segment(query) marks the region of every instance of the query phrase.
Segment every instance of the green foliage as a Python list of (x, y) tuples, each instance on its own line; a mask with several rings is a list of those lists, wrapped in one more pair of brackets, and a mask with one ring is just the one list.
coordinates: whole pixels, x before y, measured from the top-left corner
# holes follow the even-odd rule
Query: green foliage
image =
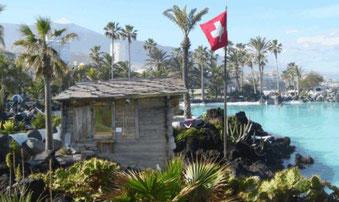
[(14, 133), (15, 129), (15, 122), (12, 120), (8, 120), (1, 126), (5, 129), (4, 130), (7, 134), (11, 134)]
[(204, 136), (204, 130), (195, 128), (192, 127), (192, 128), (187, 129), (182, 131), (177, 135), (176, 139), (177, 141), (181, 141), (195, 138), (198, 139), (202, 139)]
[[(19, 193), (18, 190), (15, 190), (12, 194), (8, 192), (6, 193), (0, 193), (0, 201), (3, 202), (31, 202), (32, 200), (32, 192), (28, 192), (26, 189), (22, 189)], [(43, 200), (39, 199), (35, 202), (39, 202)]]
[(129, 198), (131, 202), (132, 201), (170, 201), (180, 192), (181, 188), (181, 174), (183, 169), (184, 163), (181, 158), (177, 157), (170, 161), (165, 171), (153, 170), (148, 170), (141, 172), (136, 172), (122, 173), (120, 176), (121, 185), (118, 184), (118, 189), (113, 195), (115, 200), (124, 201), (128, 201)]
[[(119, 170), (119, 166), (115, 163), (110, 162), (106, 160), (93, 158), (80, 163), (81, 162), (76, 163), (72, 166), (66, 169), (60, 168), (55, 171), (53, 178), (52, 188), (54, 191), (58, 191), (70, 196), (75, 200), (81, 200), (92, 201), (96, 199), (96, 198), (100, 198), (105, 191), (112, 188), (114, 184), (113, 183), (116, 177), (117, 171)], [(49, 182), (49, 173), (44, 174), (36, 174), (29, 176), (32, 178), (36, 178), (43, 179), (47, 185)]]
[(16, 167), (15, 178), (18, 183), (20, 181), (22, 177), (21, 168), (22, 167), (18, 166)]
[(315, 72), (311, 72), (307, 74), (306, 75), (300, 82), (301, 88), (306, 89), (312, 89), (317, 86), (321, 84), (324, 80), (322, 76), (319, 74)]
[(31, 123), (33, 127), (37, 129), (41, 129), (45, 128), (45, 116), (43, 114), (39, 113), (34, 117), (34, 118)]
[(12, 158), (12, 153), (7, 153), (6, 158), (6, 164), (8, 168), (10, 168), (11, 171), (12, 163), (11, 156)]
[(316, 175), (310, 178), (306, 178), (302, 176), (297, 168), (293, 167), (276, 173), (272, 179), (260, 182), (260, 181), (257, 177), (241, 178), (233, 178), (230, 180), (228, 185), (234, 190), (239, 197), (246, 201), (295, 201), (301, 198), (305, 201), (324, 201), (327, 195), (324, 190), (325, 184), (324, 182), (321, 182), (320, 177), (316, 176)]
[[(40, 113), (38, 113), (34, 118), (31, 123), (34, 128), (39, 129), (44, 129), (45, 127), (45, 115)], [(52, 115), (52, 122), (55, 127), (59, 126), (61, 123), (61, 118), (60, 116)]]
[(178, 196), (178, 198), (185, 196), (189, 201), (208, 201), (215, 196), (216, 193), (220, 191), (225, 183), (229, 176), (229, 172), (228, 168), (224, 165), (220, 165), (213, 160), (197, 159), (198, 160), (188, 163), (184, 169), (183, 174), (184, 176), (185, 188), (182, 189)]
[(245, 142), (248, 138), (249, 137), (249, 133), (252, 127), (252, 125), (248, 119), (248, 123), (244, 124), (242, 124), (235, 118), (232, 119), (230, 119), (230, 121), (228, 125), (229, 138), (233, 144), (234, 143)]
[(61, 125), (61, 116), (53, 115), (52, 116), (52, 122), (55, 127), (59, 127), (57, 126)]

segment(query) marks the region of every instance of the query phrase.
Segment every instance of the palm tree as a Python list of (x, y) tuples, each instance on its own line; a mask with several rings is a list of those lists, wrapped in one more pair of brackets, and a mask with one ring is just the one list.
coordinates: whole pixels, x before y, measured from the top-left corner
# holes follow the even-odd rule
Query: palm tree
[[(181, 9), (176, 5), (175, 4), (172, 8), (165, 10), (163, 14), (170, 20), (176, 24), (181, 30), (183, 32), (184, 38), (181, 44), (182, 49), (183, 53), (182, 71), (184, 84), (187, 90), (188, 88), (188, 54), (190, 46), (189, 33), (193, 30), (195, 26), (208, 11), (208, 9), (206, 8), (199, 12), (197, 12), (197, 9), (192, 9), (188, 14), (186, 10), (186, 6), (185, 6)], [(191, 118), (191, 112), (190, 97), (188, 92), (184, 94), (184, 116), (187, 118)]]
[(89, 50), (91, 51), (89, 55), (90, 57), (91, 62), (97, 67), (99, 67), (102, 63), (102, 59), (101, 55), (104, 53), (101, 51), (101, 47), (99, 46), (95, 46)]
[(130, 25), (126, 25), (125, 28), (124, 30), (123, 28), (121, 35), (123, 39), (128, 41), (128, 55), (129, 59), (128, 62), (129, 67), (128, 68), (128, 78), (132, 77), (131, 76), (131, 58), (130, 49), (130, 45), (132, 41), (132, 40), (136, 40), (137, 36), (137, 30), (134, 30), (134, 27)]
[(78, 37), (75, 33), (64, 34), (67, 29), (56, 30), (52, 30), (51, 25), (50, 19), (46, 18), (39, 17), (35, 23), (35, 27), (37, 31), (37, 35), (35, 35), (29, 27), (30, 26), (24, 25), (20, 26), (20, 31), (24, 38), (25, 39), (18, 40), (14, 42), (14, 45), (24, 47), (24, 52), (19, 56), (19, 60), (23, 63), (25, 67), (32, 69), (35, 73), (35, 77), (39, 78), (43, 77), (45, 86), (45, 105), (46, 127), (46, 150), (52, 150), (53, 148), (52, 134), (51, 103), (51, 88), (50, 84), (52, 79), (53, 79), (54, 75), (61, 74), (67, 69), (67, 65), (60, 57), (56, 50), (48, 43), (48, 39), (56, 38), (60, 40), (61, 44), (65, 44), (71, 40)]
[(116, 73), (117, 77), (123, 78), (127, 78), (129, 73), (129, 65), (127, 61), (123, 62), (124, 61), (121, 61), (114, 64), (115, 65)]
[(166, 73), (165, 68), (167, 66), (168, 62), (168, 57), (167, 52), (161, 50), (157, 48), (155, 48), (147, 54), (148, 58), (147, 57), (145, 66), (149, 66), (155, 68), (152, 70), (157, 71), (161, 71), (162, 73), (160, 77), (164, 77)]
[(263, 64), (261, 60), (265, 55), (268, 49), (269, 45), (269, 39), (268, 41), (265, 37), (263, 38), (259, 36), (255, 37), (257, 38), (251, 38), (249, 43), (248, 45), (252, 50), (255, 53), (258, 66), (259, 70), (260, 84), (260, 91), (262, 95), (263, 93), (263, 82), (264, 72), (264, 68)]
[(300, 81), (303, 75), (303, 69), (300, 67), (296, 65), (295, 65), (293, 69), (293, 73), (295, 77), (294, 76), (296, 84), (297, 94), (298, 96), (300, 93)]
[(169, 61), (168, 68), (169, 76), (177, 78), (181, 78), (182, 80), (182, 53), (181, 48), (174, 48), (171, 54)]
[(230, 70), (233, 75), (234, 80), (235, 79), (237, 87), (237, 91), (241, 90), (240, 89), (240, 80), (239, 82), (241, 72), (241, 68), (239, 64), (238, 53), (236, 49), (232, 49), (228, 58), (230, 66)]
[[(5, 44), (3, 36), (4, 34), (4, 30), (2, 25), (0, 25), (0, 43), (4, 48), (5, 46)], [(0, 4), (0, 13), (4, 10), (4, 6)]]
[(112, 60), (111, 67), (111, 77), (113, 80), (114, 76), (114, 44), (114, 40), (116, 40), (120, 39), (121, 33), (121, 26), (120, 28), (119, 23), (113, 22), (109, 22), (104, 29), (105, 31), (105, 36), (111, 39), (111, 56)]
[(277, 88), (278, 92), (280, 91), (279, 76), (279, 72), (278, 57), (277, 59), (278, 54), (280, 54), (282, 50), (282, 44), (277, 41), (279, 40), (274, 40), (270, 42), (269, 47), (269, 51), (274, 54), (276, 63), (277, 73)]
[(153, 51), (154, 49), (155, 47), (156, 49), (157, 43), (151, 38), (149, 38), (149, 39), (145, 41), (144, 46), (143, 45), (144, 50), (149, 51)]
[(201, 44), (195, 51), (193, 54), (193, 59), (199, 66), (201, 77), (201, 99), (204, 100), (205, 89), (204, 86), (204, 66), (205, 68), (209, 59), (209, 54), (207, 50), (207, 47), (203, 47)]
[(245, 61), (246, 53), (247, 53), (245, 48), (246, 48), (245, 44), (239, 43), (235, 45), (237, 46), (236, 47), (238, 63), (241, 69), (240, 68), (241, 73), (240, 71), (241, 77), (241, 91), (243, 91), (244, 79), (244, 73)]
[(251, 71), (251, 75), (252, 79), (253, 87), (254, 94), (256, 94), (256, 81), (255, 74), (253, 70), (254, 62), (254, 58), (255, 56), (253, 54), (249, 53), (247, 53), (245, 57), (245, 66), (246, 64), (249, 68), (250, 66)]

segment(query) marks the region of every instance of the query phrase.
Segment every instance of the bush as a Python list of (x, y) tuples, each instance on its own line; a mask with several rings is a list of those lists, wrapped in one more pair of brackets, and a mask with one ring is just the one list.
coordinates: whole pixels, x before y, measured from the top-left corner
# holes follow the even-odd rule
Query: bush
[(179, 141), (191, 139), (195, 138), (198, 139), (202, 139), (204, 136), (204, 130), (195, 128), (192, 127), (192, 128), (187, 129), (180, 132), (179, 133), (176, 137), (176, 140)]
[[(37, 129), (44, 129), (45, 127), (45, 115), (40, 113), (38, 113), (34, 118), (32, 122), (32, 126)], [(61, 123), (61, 118), (60, 116), (52, 115), (52, 124), (56, 127), (60, 125)]]
[[(108, 189), (112, 189), (114, 185), (113, 183), (116, 177), (119, 167), (116, 163), (108, 162), (110, 161), (93, 158), (92, 159), (81, 162), (76, 163), (72, 166), (66, 169), (60, 168), (56, 170), (53, 176), (52, 189), (55, 191), (60, 192), (67, 195), (71, 197), (76, 201), (81, 200), (92, 201), (96, 199), (101, 197), (104, 192)], [(40, 173), (29, 176), (32, 178), (36, 178), (43, 179), (47, 186), (49, 183), (49, 173), (43, 174)]]
[(14, 133), (15, 129), (15, 122), (12, 120), (8, 120), (1, 126), (5, 129), (4, 130), (7, 134), (11, 134)]
[(37, 129), (41, 129), (45, 128), (45, 115), (44, 115), (40, 113), (38, 113), (34, 118), (31, 123), (34, 128)]

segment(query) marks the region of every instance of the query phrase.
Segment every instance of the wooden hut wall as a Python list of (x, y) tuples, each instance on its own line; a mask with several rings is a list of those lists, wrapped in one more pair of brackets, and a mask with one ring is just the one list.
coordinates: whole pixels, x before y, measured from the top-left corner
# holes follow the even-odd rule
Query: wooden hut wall
[[(126, 165), (135, 165), (145, 167), (155, 167), (157, 163), (162, 167), (164, 167), (166, 162), (168, 159), (168, 150), (166, 134), (166, 117), (165, 115), (166, 111), (166, 107), (165, 98), (161, 97), (162, 98), (150, 98), (138, 99), (137, 107), (139, 127), (139, 137), (132, 139), (118, 139), (114, 145), (113, 160)], [(118, 110), (118, 104), (115, 109)]]

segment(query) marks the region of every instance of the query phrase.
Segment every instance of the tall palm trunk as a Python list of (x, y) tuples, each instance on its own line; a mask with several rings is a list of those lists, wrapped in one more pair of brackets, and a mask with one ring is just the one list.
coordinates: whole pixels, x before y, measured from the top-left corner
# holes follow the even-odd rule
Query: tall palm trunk
[(242, 63), (241, 68), (242, 68), (241, 71), (242, 69), (241, 74), (241, 92), (243, 92), (244, 80), (244, 66)]
[(130, 43), (128, 40), (128, 55), (129, 59), (128, 74), (128, 78), (131, 78), (131, 60), (130, 47)]
[(300, 82), (300, 80), (301, 79), (297, 78), (297, 95), (301, 94), (300, 93), (300, 84), (299, 86)]
[(114, 76), (114, 58), (115, 60), (114, 55), (114, 39), (112, 36), (112, 44), (111, 42), (112, 46), (111, 44), (112, 48), (111, 52), (112, 51), (111, 53), (112, 55), (111, 56), (112, 60), (111, 64), (112, 62), (111, 67), (112, 74), (111, 77), (113, 80)]
[(275, 52), (275, 57), (277, 72), (277, 89), (279, 93), (280, 91), (280, 86), (279, 79), (280, 81), (279, 76), (279, 67), (277, 58), (277, 54)]
[[(188, 89), (188, 51), (190, 47), (190, 42), (188, 37), (186, 36), (183, 41), (181, 45), (182, 46), (183, 54), (182, 73), (183, 80), (185, 88)], [(188, 90), (184, 95), (184, 115), (186, 119), (191, 118), (191, 109), (190, 96)]]
[(45, 117), (46, 133), (45, 140), (46, 140), (45, 144), (46, 144), (45, 148), (46, 152), (48, 150), (53, 150), (53, 146), (52, 127), (52, 121), (51, 112), (52, 114), (51, 107), (51, 93), (50, 78), (49, 76), (45, 76), (44, 78), (45, 84)]
[(258, 93), (256, 91), (256, 82), (254, 73), (253, 68), (253, 66), (249, 67), (251, 68), (251, 72), (252, 76), (253, 86), (254, 94)]
[(200, 64), (201, 66), (201, 99), (204, 100), (204, 68), (202, 64)]

